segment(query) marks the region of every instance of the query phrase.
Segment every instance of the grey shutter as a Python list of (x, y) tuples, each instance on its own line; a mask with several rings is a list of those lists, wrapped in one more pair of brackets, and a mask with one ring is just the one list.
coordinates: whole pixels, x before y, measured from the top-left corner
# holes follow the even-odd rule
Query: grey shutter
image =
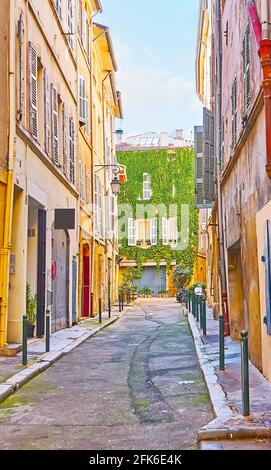
[(51, 87), (51, 107), (52, 129), (52, 155), (53, 161), (57, 164), (59, 164), (59, 150), (58, 129), (58, 96), (56, 87), (52, 84)]
[(235, 77), (232, 87), (232, 95), (231, 99), (232, 103), (232, 147), (233, 149), (236, 145), (237, 141), (237, 77)]
[(30, 75), (29, 79), (30, 87), (29, 91), (30, 103), (30, 133), (36, 141), (38, 138), (38, 107), (37, 84), (37, 52), (33, 44), (29, 42), (29, 75)]
[(74, 122), (73, 118), (70, 118), (69, 121), (69, 140), (70, 160), (70, 179), (73, 184), (75, 183), (75, 137)]
[(204, 107), (203, 114), (203, 194), (204, 204), (210, 204), (210, 208), (213, 205), (215, 196), (215, 168), (214, 129), (214, 116), (212, 112), (205, 108)]
[(195, 154), (195, 207), (200, 208), (204, 205), (203, 192), (203, 126), (196, 126), (194, 130)]
[(244, 105), (243, 103), (244, 111), (244, 115), (247, 116), (250, 107), (251, 101), (251, 85), (250, 62), (250, 26), (248, 22), (243, 42), (243, 49), (242, 53), (243, 59), (243, 86), (244, 88), (243, 93)]
[(271, 334), (271, 222), (267, 220), (265, 230), (265, 255), (266, 275), (266, 316), (267, 332), (270, 336)]
[(44, 72), (44, 122), (45, 142), (45, 150), (47, 154), (49, 154), (50, 144), (50, 98), (49, 83), (48, 74), (46, 70)]
[(62, 108), (62, 115), (63, 135), (63, 171), (66, 176), (67, 174), (67, 161), (68, 157), (67, 152), (67, 118), (66, 107), (65, 103), (63, 103)]

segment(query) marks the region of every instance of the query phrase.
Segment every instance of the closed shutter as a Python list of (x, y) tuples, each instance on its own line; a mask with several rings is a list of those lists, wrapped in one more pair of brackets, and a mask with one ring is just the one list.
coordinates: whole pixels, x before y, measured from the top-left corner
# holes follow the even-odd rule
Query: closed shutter
[(175, 247), (177, 244), (177, 221), (175, 217), (174, 218), (170, 218), (168, 222), (169, 228), (169, 241), (172, 247)]
[(103, 207), (102, 190), (102, 185), (100, 181), (101, 180), (98, 180), (99, 184), (99, 191), (98, 195), (99, 201), (98, 207), (99, 205), (99, 233), (102, 238), (104, 234), (104, 228), (103, 211)]
[(73, 29), (73, 4), (72, 0), (68, 0), (68, 33), (69, 33), (68, 37), (69, 43), (72, 49), (74, 49), (74, 44)]
[(86, 180), (86, 199), (87, 205), (90, 205), (91, 201), (91, 178), (89, 173), (87, 173)]
[(53, 161), (57, 164), (59, 164), (59, 149), (58, 128), (58, 95), (56, 87), (52, 84), (51, 87), (51, 107), (52, 129), (52, 155)]
[(84, 174), (83, 164), (81, 161), (79, 164), (79, 187), (80, 197), (83, 201), (84, 199), (84, 182), (83, 172)]
[(45, 142), (45, 151), (48, 155), (50, 151), (50, 92), (48, 74), (46, 70), (44, 72), (44, 122)]
[(225, 150), (225, 127), (224, 118), (222, 118), (221, 125), (221, 169), (223, 172), (224, 168)]
[(87, 50), (87, 40), (86, 36), (87, 30), (87, 17), (85, 8), (82, 4), (82, 24), (81, 31), (82, 33), (81, 38), (84, 49)]
[(265, 230), (265, 258), (266, 274), (265, 279), (266, 277), (266, 316), (267, 332), (270, 336), (271, 334), (271, 222), (267, 220)]
[(211, 208), (214, 202), (215, 194), (215, 186), (214, 182), (215, 178), (215, 164), (214, 131), (214, 114), (204, 107), (203, 114), (203, 194), (204, 204), (209, 204)]
[(60, 18), (61, 20), (62, 18), (62, 0), (56, 0), (56, 9)]
[(97, 175), (95, 175), (95, 191), (94, 210), (94, 215), (95, 233), (98, 234), (99, 232), (99, 180)]
[(91, 28), (91, 24), (89, 24), (88, 27), (88, 60), (90, 64), (91, 61), (91, 51), (92, 39)]
[(66, 107), (65, 103), (63, 103), (62, 108), (62, 125), (63, 145), (63, 171), (66, 176), (67, 174), (67, 162), (68, 158), (67, 149), (67, 116)]
[(85, 80), (83, 77), (79, 77), (79, 121), (84, 124), (86, 123), (86, 85)]
[(157, 245), (157, 218), (152, 218), (150, 221), (150, 239), (152, 247)]
[(199, 208), (203, 207), (204, 203), (203, 190), (203, 126), (196, 126), (194, 130), (195, 136), (194, 135), (195, 149), (195, 207)]
[(168, 245), (169, 241), (169, 234), (168, 225), (168, 221), (167, 219), (163, 217), (162, 220), (162, 241), (163, 245)]
[(136, 246), (136, 223), (134, 219), (130, 219), (129, 217), (128, 222), (128, 246)]
[(29, 76), (30, 88), (29, 92), (30, 102), (30, 133), (36, 141), (38, 138), (38, 103), (37, 80), (37, 72), (38, 68), (37, 59), (37, 52), (33, 44), (29, 42), (29, 70), (30, 78)]
[(70, 118), (69, 121), (69, 143), (70, 163), (70, 179), (73, 184), (75, 183), (75, 131), (74, 122), (73, 118)]
[(232, 105), (232, 149), (236, 146), (237, 140), (237, 77), (235, 77), (232, 87), (232, 95), (231, 97)]
[(244, 104), (243, 102), (244, 111), (244, 115), (247, 116), (251, 103), (251, 85), (250, 62), (250, 24), (248, 23), (245, 34), (243, 42), (243, 49), (242, 53), (243, 63), (243, 85), (244, 89), (243, 92), (243, 96)]

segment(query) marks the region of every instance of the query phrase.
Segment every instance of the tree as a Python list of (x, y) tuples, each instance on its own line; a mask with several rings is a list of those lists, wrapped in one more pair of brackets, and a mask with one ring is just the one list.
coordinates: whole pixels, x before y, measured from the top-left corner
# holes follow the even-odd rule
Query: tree
[(173, 275), (174, 282), (176, 287), (179, 288), (184, 287), (184, 286), (191, 278), (193, 274), (193, 269), (190, 267), (186, 267), (182, 265), (177, 265), (174, 270)]

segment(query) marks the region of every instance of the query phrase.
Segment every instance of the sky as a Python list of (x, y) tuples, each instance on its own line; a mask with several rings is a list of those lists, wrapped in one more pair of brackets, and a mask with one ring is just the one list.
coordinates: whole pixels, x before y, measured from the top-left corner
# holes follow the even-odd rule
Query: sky
[(109, 26), (112, 38), (118, 65), (117, 80), (118, 88), (122, 93), (124, 119), (121, 125), (126, 135), (156, 131), (157, 132), (172, 131), (176, 129), (184, 129), (188, 132), (193, 130), (194, 125), (200, 125), (202, 120), (202, 108), (195, 91), (195, 58), (198, 18), (199, 0), (102, 0), (103, 14), (95, 18), (96, 21)]

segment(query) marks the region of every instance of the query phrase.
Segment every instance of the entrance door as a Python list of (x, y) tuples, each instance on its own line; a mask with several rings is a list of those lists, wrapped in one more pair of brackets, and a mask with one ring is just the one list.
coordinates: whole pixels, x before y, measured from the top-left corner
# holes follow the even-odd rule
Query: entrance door
[(52, 317), (52, 332), (58, 331), (69, 326), (68, 297), (69, 299), (69, 239), (67, 233), (63, 230), (54, 230), (52, 240), (52, 286), (53, 294)]
[(159, 270), (155, 266), (151, 267), (142, 267), (142, 278), (139, 280), (137, 280), (133, 283), (140, 289), (146, 288), (151, 290), (153, 294), (157, 296), (159, 291), (166, 291), (166, 267), (161, 266)]
[(82, 313), (82, 317), (89, 317), (90, 315), (90, 258), (88, 254), (84, 254), (83, 257), (83, 292)]

